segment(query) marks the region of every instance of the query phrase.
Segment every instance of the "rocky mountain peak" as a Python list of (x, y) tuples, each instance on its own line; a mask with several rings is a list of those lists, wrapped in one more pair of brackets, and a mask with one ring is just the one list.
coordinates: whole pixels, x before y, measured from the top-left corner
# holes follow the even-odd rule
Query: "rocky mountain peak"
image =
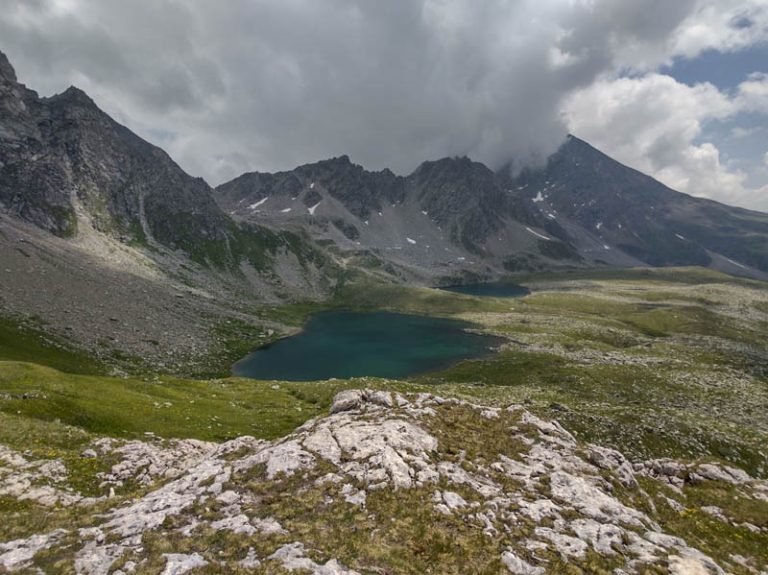
[(348, 155), (345, 154), (340, 156), (332, 158), (327, 161), (329, 163), (341, 165), (348, 165), (352, 164), (352, 163)]
[(308, 175), (341, 174), (346, 173), (361, 173), (367, 171), (362, 166), (351, 161), (348, 155), (340, 156), (318, 161), (313, 163), (305, 164), (296, 169)]
[(51, 98), (51, 100), (57, 100), (71, 105), (75, 105), (98, 108), (98, 107), (94, 101), (82, 90), (74, 86), (70, 86), (67, 90)]
[(17, 80), (16, 74), (14, 69), (7, 57), (1, 50), (0, 52), (0, 81), (5, 83), (9, 83), (16, 84)]
[(423, 162), (411, 175), (417, 177), (429, 174), (430, 176), (439, 174), (447, 176), (465, 176), (475, 175), (481, 177), (488, 177), (492, 178), (494, 174), (488, 167), (481, 163), (471, 160), (468, 156), (447, 157), (436, 160)]

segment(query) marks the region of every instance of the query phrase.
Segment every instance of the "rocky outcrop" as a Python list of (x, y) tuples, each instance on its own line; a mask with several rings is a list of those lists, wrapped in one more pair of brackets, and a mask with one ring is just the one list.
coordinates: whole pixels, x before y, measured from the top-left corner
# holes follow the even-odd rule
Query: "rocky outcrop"
[[(147, 562), (164, 560), (164, 573), (181, 573), (213, 563), (223, 570), (228, 562), (206, 551), (205, 533), (229, 533), (233, 541), (273, 541), (266, 547), (251, 546), (236, 562), (239, 566), (281, 565), (286, 571), (301, 570), (323, 575), (363, 573), (364, 565), (354, 565), (354, 556), (339, 556), (311, 534), (313, 517), (293, 517), (290, 506), (278, 509), (287, 523), (263, 514), (263, 493), (319, 493), (327, 510), (342, 506), (366, 510), (371, 499), (388, 492), (423, 493), (422, 505), (436, 523), (458, 520), (494, 542), (497, 563), (513, 574), (544, 574), (553, 558), (575, 563), (598, 556), (621, 568), (614, 573), (641, 573), (647, 565), (667, 565), (671, 573), (726, 573), (723, 567), (679, 537), (665, 533), (652, 517), (618, 494), (619, 490), (640, 494), (638, 474), (675, 486), (682, 474), (689, 481), (718, 481), (750, 490), (758, 498), (767, 487), (739, 470), (708, 463), (689, 466), (671, 460), (647, 462), (634, 467), (617, 451), (593, 445), (583, 447), (559, 423), (542, 420), (521, 407), (489, 408), (423, 394), (411, 396), (379, 391), (353, 390), (338, 394), (328, 416), (307, 422), (292, 435), (272, 443), (245, 437), (217, 446), (194, 441), (158, 443), (97, 441), (88, 456), (109, 454), (122, 458), (104, 477), (106, 483), (135, 480), (156, 486), (139, 499), (122, 504), (75, 534), (79, 544), (71, 546), (76, 572), (91, 575), (107, 574), (118, 565), (124, 574)], [(0, 565), (11, 570), (34, 564), (38, 551), (72, 544), (71, 533), (58, 531), (0, 544)], [(505, 437), (488, 437), (489, 449), (473, 457), (452, 447), (454, 439), (446, 422), (457, 416), (502, 427)], [(153, 533), (182, 539), (190, 553), (146, 556), (146, 535)], [(4, 465), (25, 469), (32, 464), (7, 449), (3, 454)]]
[(143, 485), (148, 485), (158, 480), (176, 478), (216, 450), (216, 444), (193, 440), (173, 440), (168, 442), (122, 441), (105, 438), (95, 442), (93, 449), (86, 450), (82, 455), (96, 457), (110, 455), (119, 459), (118, 463), (112, 466), (109, 472), (100, 474), (103, 486), (120, 486), (127, 481), (133, 481)]
[(61, 461), (57, 459), (45, 460), (32, 460), (22, 454), (0, 445), (0, 496), (12, 498), (21, 501), (28, 501), (49, 507), (57, 504), (70, 505), (82, 500), (82, 496), (66, 486), (67, 470)]

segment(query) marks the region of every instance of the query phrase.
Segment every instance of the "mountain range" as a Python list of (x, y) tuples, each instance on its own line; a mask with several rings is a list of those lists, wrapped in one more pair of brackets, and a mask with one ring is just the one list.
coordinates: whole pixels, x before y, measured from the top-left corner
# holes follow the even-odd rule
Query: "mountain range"
[(544, 166), (513, 173), (507, 167), (496, 172), (465, 157), (423, 162), (410, 176), (399, 176), (387, 170), (371, 173), (344, 156), (277, 173), (247, 173), (212, 190), (202, 179), (189, 176), (164, 152), (111, 119), (82, 91), (73, 87), (48, 99), (19, 84), (7, 58), (0, 54), (0, 202), (3, 212), (61, 237), (76, 237), (89, 227), (104, 236), (145, 250), (178, 254), (201, 266), (238, 274), (245, 263), (261, 273), (274, 272), (273, 254), (281, 248), (301, 261), (331, 253), (402, 279), (414, 277), (431, 282), (467, 272), (486, 275), (570, 266), (599, 265), (630, 266), (698, 265), (755, 275), (768, 272), (768, 215), (674, 192), (657, 181), (615, 161), (571, 135)]
[[(492, 279), (515, 273), (595, 267), (703, 266), (738, 275), (768, 279), (768, 215), (682, 194), (614, 160), (572, 135), (543, 165), (514, 172), (507, 167), (495, 171), (463, 156), (424, 162), (408, 176), (369, 171), (343, 156), (276, 173), (247, 173), (215, 188), (183, 171), (163, 150), (149, 143), (109, 117), (82, 91), (73, 87), (53, 97), (43, 97), (19, 83), (6, 55), (0, 55), (0, 266), (5, 271), (0, 306), (7, 313), (40, 317), (61, 333), (78, 340), (103, 344), (111, 321), (124, 321), (133, 328), (122, 335), (128, 348), (144, 356), (167, 344), (175, 350), (224, 317), (259, 323), (251, 305), (323, 298), (343, 283), (367, 278), (382, 282), (435, 285)], [(198, 323), (198, 328), (173, 339), (175, 321), (184, 327)], [(75, 315), (91, 318), (85, 323), (68, 321)]]
[(343, 156), (275, 174), (247, 173), (215, 189), (216, 202), (233, 218), (278, 229), (302, 230), (322, 245), (332, 245), (339, 250), (387, 264), (391, 270), (442, 279), (470, 273), (482, 276), (580, 266), (704, 266), (738, 274), (762, 277), (768, 268), (768, 215), (678, 193), (651, 178), (618, 163), (572, 135), (543, 167), (526, 169), (515, 175), (505, 168), (497, 172), (467, 158), (448, 158), (423, 164), (405, 178), (388, 171), (370, 172)]

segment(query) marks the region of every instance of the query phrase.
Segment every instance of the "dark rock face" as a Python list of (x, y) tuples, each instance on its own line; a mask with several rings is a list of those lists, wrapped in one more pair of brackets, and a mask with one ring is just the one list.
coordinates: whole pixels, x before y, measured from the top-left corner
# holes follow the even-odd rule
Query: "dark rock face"
[[(362, 221), (381, 211), (384, 206), (405, 204), (411, 211), (427, 213), (433, 222), (444, 228), (454, 242), (467, 246), (474, 251), (509, 218), (536, 225), (535, 216), (502, 187), (500, 179), (484, 165), (465, 158), (447, 158), (433, 162), (425, 162), (412, 174), (406, 177), (396, 176), (391, 171), (369, 172), (361, 166), (352, 164), (347, 156), (298, 167), (293, 171), (274, 174), (254, 173), (246, 174), (218, 187), (216, 191), (221, 205), (228, 209), (233, 209), (244, 203), (253, 205), (270, 197), (295, 198), (301, 196), (303, 205), (310, 208), (324, 198), (316, 189), (322, 189), (343, 205), (350, 214)], [(351, 235), (345, 231), (355, 228), (351, 221), (342, 226), (336, 217), (332, 223), (351, 239), (358, 239), (358, 234)]]
[(77, 232), (78, 209), (88, 218), (96, 230), (123, 240), (140, 244), (155, 242), (172, 250), (182, 250), (195, 257), (201, 249), (200, 242), (225, 243), (232, 232), (233, 224), (214, 203), (209, 186), (201, 179), (192, 178), (180, 169), (164, 151), (146, 142), (102, 112), (85, 93), (75, 87), (50, 98), (39, 98), (36, 93), (17, 83), (13, 69), (3, 55), (0, 61), (0, 199), (5, 210), (60, 236), (71, 236)]
[(297, 197), (310, 185), (310, 191), (303, 198), (304, 204), (309, 207), (320, 201), (321, 197), (315, 190), (315, 185), (324, 189), (334, 198), (344, 204), (349, 211), (357, 217), (365, 219), (373, 212), (380, 211), (383, 202), (393, 203), (402, 201), (405, 191), (405, 183), (404, 178), (394, 175), (391, 171), (369, 172), (361, 166), (351, 163), (347, 156), (340, 157), (301, 166), (292, 171), (273, 174), (255, 172), (245, 174), (216, 188), (220, 196), (227, 197), (227, 203), (236, 204), (245, 197), (250, 202), (255, 202), (267, 197), (276, 196)]
[[(60, 150), (51, 150), (47, 144), (48, 114), (45, 106), (35, 93), (17, 82), (15, 72), (4, 54), (0, 53), (0, 206), (48, 230), (61, 235), (72, 235), (76, 228), (76, 220), (74, 212), (64, 193), (68, 180), (65, 170), (56, 169), (62, 161)], [(19, 193), (23, 189), (29, 190), (24, 194)]]
[(397, 176), (388, 170), (377, 172), (370, 172), (358, 165), (352, 164), (347, 156), (340, 157), (303, 166), (296, 169), (296, 173), (306, 181), (312, 181), (326, 188), (332, 196), (344, 204), (356, 216), (365, 219), (373, 212), (380, 210), (383, 202), (395, 203), (401, 201), (404, 196), (404, 179)]
[(503, 226), (503, 215), (513, 213), (513, 204), (510, 197), (501, 189), (493, 172), (483, 165), (465, 158), (446, 158), (438, 161), (423, 163), (408, 179), (409, 190), (417, 200), (420, 207), (442, 226), (449, 230), (450, 236), (453, 240), (468, 246), (482, 242), (491, 233)]
[(768, 271), (768, 215), (725, 205), (673, 191), (654, 179), (619, 163), (577, 138), (570, 136), (559, 151), (550, 158), (545, 169), (525, 170), (515, 178), (507, 176), (510, 187), (522, 189), (522, 194), (541, 210), (556, 214), (558, 220), (567, 219), (597, 236), (607, 245), (652, 266), (681, 265), (709, 265), (712, 261), (711, 252), (764, 271)]

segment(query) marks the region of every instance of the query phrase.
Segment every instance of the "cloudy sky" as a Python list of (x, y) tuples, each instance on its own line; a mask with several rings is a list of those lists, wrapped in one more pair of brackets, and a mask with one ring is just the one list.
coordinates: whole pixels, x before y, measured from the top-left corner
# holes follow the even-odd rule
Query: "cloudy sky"
[(4, 0), (0, 14), (0, 47), (15, 66), (21, 81), (46, 96), (75, 85), (87, 91), (104, 110), (150, 141), (165, 148), (187, 171), (217, 185), (245, 171), (289, 169), (299, 164), (343, 154), (373, 170), (388, 167), (406, 174), (424, 160), (464, 154), (495, 167), (511, 159), (519, 165), (542, 160), (571, 132), (623, 162), (652, 175), (678, 190), (768, 212), (768, 0), (326, 0)]

